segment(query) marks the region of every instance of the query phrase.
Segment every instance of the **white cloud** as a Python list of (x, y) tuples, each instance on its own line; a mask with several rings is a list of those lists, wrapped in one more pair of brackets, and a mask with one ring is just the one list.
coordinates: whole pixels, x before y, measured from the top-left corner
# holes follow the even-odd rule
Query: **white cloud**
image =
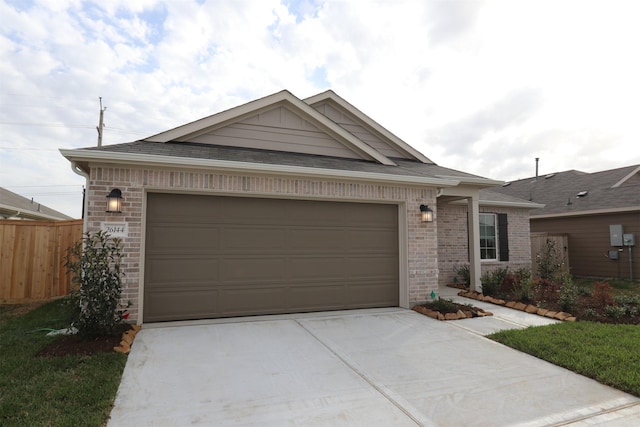
[[(632, 0), (614, 0), (388, 1), (354, 2), (339, 0), (190, 1), (118, 0), (103, 2), (45, 0), (32, 2), (0, 1), (0, 82), (0, 184), (20, 193), (32, 192), (40, 202), (75, 216), (80, 216), (79, 188), (84, 184), (55, 149), (95, 145), (99, 95), (107, 106), (105, 144), (135, 140), (220, 111), (285, 88), (301, 98), (331, 88), (375, 120), (441, 165), (499, 179), (513, 179), (534, 173), (534, 157), (541, 157), (541, 171), (550, 172), (571, 169), (593, 171), (640, 163), (638, 111), (640, 95), (640, 58), (638, 54), (640, 4)], [(26, 187), (45, 183), (54, 187)]]

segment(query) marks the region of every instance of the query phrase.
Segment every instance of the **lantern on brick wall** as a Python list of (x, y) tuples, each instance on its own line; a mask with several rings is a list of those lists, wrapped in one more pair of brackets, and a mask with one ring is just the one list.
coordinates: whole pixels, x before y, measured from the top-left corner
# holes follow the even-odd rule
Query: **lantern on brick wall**
[(106, 212), (115, 213), (121, 213), (121, 205), (123, 200), (121, 190), (115, 188), (106, 196), (108, 200), (107, 204), (107, 208)]
[(420, 205), (421, 219), (422, 222), (433, 222), (434, 218), (434, 214), (432, 209), (427, 206), (429, 205)]

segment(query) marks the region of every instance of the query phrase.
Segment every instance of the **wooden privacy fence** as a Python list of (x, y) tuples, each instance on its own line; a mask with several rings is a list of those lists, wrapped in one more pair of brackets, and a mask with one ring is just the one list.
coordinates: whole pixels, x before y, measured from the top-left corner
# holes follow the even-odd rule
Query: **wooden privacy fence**
[(569, 260), (568, 234), (550, 234), (546, 232), (532, 232), (530, 236), (531, 240), (532, 273), (534, 277), (538, 275), (538, 264), (537, 255), (545, 248), (547, 240), (549, 240), (555, 244), (556, 254), (556, 262), (562, 264), (562, 269), (567, 272), (570, 271)]
[(67, 249), (82, 238), (83, 220), (57, 221), (42, 221), (2, 220), (0, 224), (0, 303), (20, 303), (47, 299), (67, 295), (70, 289), (71, 281), (71, 276), (67, 274), (64, 264), (64, 257), (67, 253)]

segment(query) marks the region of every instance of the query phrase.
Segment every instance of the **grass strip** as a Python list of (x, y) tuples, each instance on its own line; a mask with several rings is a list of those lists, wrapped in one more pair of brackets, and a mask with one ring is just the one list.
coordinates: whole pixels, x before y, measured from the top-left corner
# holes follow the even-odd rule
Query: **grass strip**
[(13, 426), (67, 425), (72, 426), (101, 426), (106, 423), (112, 406), (126, 361), (126, 356), (118, 353), (102, 353), (90, 356), (35, 357), (39, 351), (57, 338), (47, 337), (45, 328), (61, 329), (68, 326), (69, 311), (62, 301), (58, 300), (46, 304), (24, 315), (12, 316), (6, 308), (0, 314), (0, 396), (0, 425)]
[(566, 322), (547, 326), (533, 327), (520, 330), (506, 330), (489, 335), (488, 338), (593, 379), (599, 382), (640, 397), (640, 328), (636, 325), (620, 325), (589, 322)]

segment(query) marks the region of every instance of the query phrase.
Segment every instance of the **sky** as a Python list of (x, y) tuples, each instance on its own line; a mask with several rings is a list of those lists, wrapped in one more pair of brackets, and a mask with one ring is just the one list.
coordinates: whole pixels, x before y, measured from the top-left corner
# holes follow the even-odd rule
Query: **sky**
[(75, 0), (0, 0), (0, 186), (79, 219), (84, 178), (75, 174), (58, 149), (96, 146), (101, 96), (104, 110), (103, 145), (131, 142), (285, 89), (302, 99), (330, 89), (441, 166), (507, 182), (535, 175), (535, 158), (539, 158), (540, 175), (572, 169), (589, 172), (640, 164), (640, 2), (636, 0), (509, 0), (501, 1), (435, 0), (112, 0), (98, 2)]

